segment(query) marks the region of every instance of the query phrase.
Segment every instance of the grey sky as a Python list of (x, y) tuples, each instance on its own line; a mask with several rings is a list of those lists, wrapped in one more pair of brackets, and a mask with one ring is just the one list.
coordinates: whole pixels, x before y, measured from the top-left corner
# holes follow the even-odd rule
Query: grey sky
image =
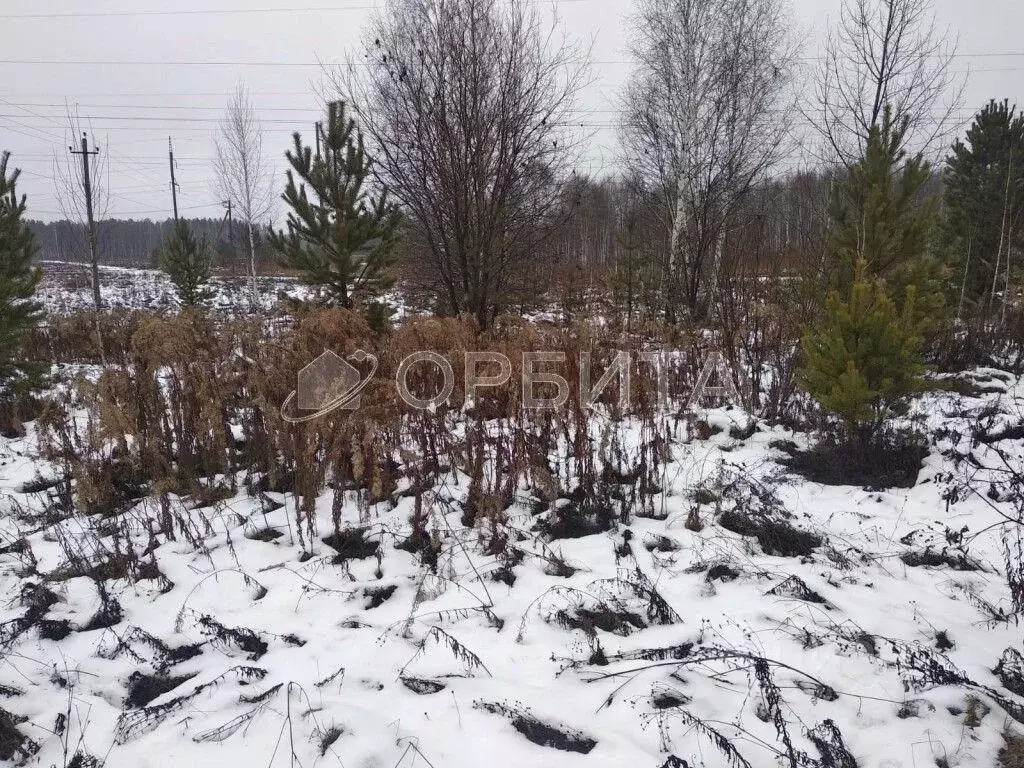
[[(374, 0), (98, 0), (0, 0), (0, 20), (5, 43), (0, 59), (0, 148), (13, 151), (15, 165), (24, 169), (20, 190), (29, 194), (29, 215), (47, 220), (60, 217), (54, 190), (53, 152), (65, 153), (68, 142), (64, 103), (76, 104), (108, 156), (112, 197), (109, 215), (125, 218), (163, 218), (171, 215), (166, 138), (173, 135), (178, 165), (179, 205), (183, 215), (219, 217), (223, 213), (212, 189), (212, 139), (229, 93), (240, 80), (246, 82), (265, 127), (264, 153), (278, 164), (275, 191), (282, 186), (283, 156), (293, 130), (307, 131), (318, 115), (318, 103), (311, 84), (319, 75), (318, 61), (339, 61), (356, 48), (359, 30)], [(956, 70), (970, 70), (962, 119), (993, 96), (1024, 104), (1024, 4), (1018, 0), (934, 0), (939, 23), (960, 36)], [(595, 173), (615, 171), (614, 98), (628, 71), (624, 27), (630, 0), (558, 0), (556, 10), (570, 33), (593, 43), (593, 83), (583, 96), (578, 119), (590, 133), (582, 170)], [(840, 0), (791, 0), (794, 25), (805, 42), (804, 56), (815, 57), (829, 19), (837, 14)], [(306, 11), (272, 12), (265, 9), (290, 7)]]

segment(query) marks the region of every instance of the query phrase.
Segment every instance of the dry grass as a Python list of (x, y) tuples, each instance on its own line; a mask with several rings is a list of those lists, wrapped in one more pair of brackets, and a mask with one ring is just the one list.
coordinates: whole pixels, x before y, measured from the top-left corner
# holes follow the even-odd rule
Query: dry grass
[(1003, 734), (1004, 743), (998, 754), (998, 764), (999, 768), (1024, 768), (1024, 736), (1018, 735), (1006, 729)]

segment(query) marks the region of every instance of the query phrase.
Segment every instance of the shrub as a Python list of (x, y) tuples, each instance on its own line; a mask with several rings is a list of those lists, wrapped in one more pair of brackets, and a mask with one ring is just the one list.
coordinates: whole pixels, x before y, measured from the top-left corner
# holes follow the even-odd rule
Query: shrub
[(802, 343), (805, 360), (801, 373), (804, 386), (825, 410), (839, 418), (848, 438), (867, 445), (890, 417), (905, 412), (910, 396), (920, 389), (922, 369), (920, 324), (914, 320), (913, 289), (909, 289), (902, 313), (898, 311), (880, 282), (865, 279), (863, 261), (859, 266), (847, 300), (843, 300), (834, 291), (828, 298), (825, 314), (819, 326), (805, 334)]

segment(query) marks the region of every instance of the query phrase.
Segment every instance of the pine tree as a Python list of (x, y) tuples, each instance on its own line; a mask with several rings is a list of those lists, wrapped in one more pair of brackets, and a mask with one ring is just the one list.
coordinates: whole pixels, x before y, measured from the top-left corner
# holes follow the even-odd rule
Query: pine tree
[(34, 297), (43, 272), (31, 264), (37, 249), (33, 235), (22, 217), (26, 209), (26, 197), (16, 195), (16, 183), (21, 171), (15, 168), (9, 175), (7, 170), (10, 153), (4, 152), (0, 157), (0, 395), (6, 402), (4, 410), (6, 422), (12, 398), (43, 384), (43, 366), (26, 361), (21, 353), (28, 336), (42, 318), (42, 306)]
[(1005, 290), (1005, 270), (1012, 262), (1012, 251), (1024, 248), (1024, 229), (1020, 226), (1024, 210), (1024, 114), (1018, 114), (1008, 101), (998, 102), (992, 100), (975, 117), (966, 135), (966, 141), (957, 140), (946, 160), (944, 179), (949, 224), (957, 243), (958, 259), (955, 277), (958, 304), (962, 293), (965, 304), (983, 308), (991, 304), (995, 292)]
[(632, 331), (634, 315), (655, 305), (657, 299), (654, 295), (658, 280), (656, 266), (649, 251), (644, 247), (636, 230), (636, 223), (631, 219), (616, 237), (619, 254), (608, 277), (608, 282), (614, 302), (624, 311), (626, 318), (626, 332)]
[(829, 248), (835, 268), (835, 288), (843, 294), (850, 290), (858, 264), (863, 262), (865, 276), (883, 280), (886, 293), (902, 303), (913, 286), (915, 315), (918, 320), (932, 322), (938, 320), (944, 301), (943, 292), (945, 273), (933, 246), (937, 221), (937, 211), (934, 199), (922, 199), (922, 188), (930, 177), (930, 167), (921, 154), (907, 156), (903, 148), (908, 121), (894, 121), (888, 107), (880, 124), (871, 129), (863, 159), (849, 170), (848, 178), (838, 186), (832, 202), (833, 232)]
[(371, 162), (365, 154), (362, 134), (352, 119), (347, 117), (344, 102), (329, 103), (326, 127), (322, 133), (320, 154), (303, 145), (299, 132), (294, 134), (294, 149), (286, 155), (291, 166), (283, 198), (290, 208), (287, 221), (287, 232), (280, 231), (271, 233), (271, 242), (285, 265), (298, 270), (307, 284), (320, 287), (330, 303), (345, 307), (375, 299), (394, 282), (388, 271), (394, 259), (398, 220), (397, 206), (390, 202), (386, 188), (373, 195), (367, 188)]
[(174, 285), (179, 299), (183, 306), (190, 307), (202, 305), (212, 299), (214, 292), (208, 284), (212, 273), (213, 252), (205, 235), (198, 237), (194, 234), (184, 220), (175, 221), (172, 231), (167, 237), (160, 255), (161, 265)]
[(839, 417), (848, 438), (864, 444), (869, 442), (886, 420), (905, 411), (910, 396), (919, 390), (922, 370), (921, 349), (922, 341), (921, 322), (916, 316), (914, 304), (916, 290), (912, 286), (908, 289), (900, 312), (886, 293), (880, 280), (867, 277), (865, 264), (862, 260), (855, 268), (855, 273), (846, 300), (833, 290), (828, 297), (824, 316), (819, 326), (805, 334), (802, 340), (804, 360), (801, 376), (805, 388), (825, 410)]

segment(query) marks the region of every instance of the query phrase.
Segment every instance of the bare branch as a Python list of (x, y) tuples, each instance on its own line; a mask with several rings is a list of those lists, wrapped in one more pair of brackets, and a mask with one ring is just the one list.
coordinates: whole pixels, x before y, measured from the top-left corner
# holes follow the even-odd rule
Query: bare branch
[(412, 242), (419, 243), (427, 258), (423, 265), (450, 313), (470, 312), (485, 326), (501, 307), (517, 274), (537, 257), (562, 206), (562, 184), (570, 176), (580, 141), (570, 123), (570, 113), (588, 73), (583, 50), (566, 39), (556, 21), (547, 24), (527, 0), (392, 0), (372, 20), (364, 37), (365, 67), (350, 66), (327, 74), (335, 91), (356, 108), (375, 162), (375, 176), (402, 204), (409, 221)]
[(879, 124), (886, 105), (891, 108), (894, 119), (908, 124), (904, 149), (931, 154), (947, 146), (949, 136), (956, 131), (952, 116), (961, 103), (965, 81), (950, 70), (957, 42), (936, 27), (931, 0), (844, 0), (838, 25), (830, 32), (815, 83), (818, 114), (811, 122), (821, 135), (827, 156), (849, 166), (862, 156), (871, 128)]

